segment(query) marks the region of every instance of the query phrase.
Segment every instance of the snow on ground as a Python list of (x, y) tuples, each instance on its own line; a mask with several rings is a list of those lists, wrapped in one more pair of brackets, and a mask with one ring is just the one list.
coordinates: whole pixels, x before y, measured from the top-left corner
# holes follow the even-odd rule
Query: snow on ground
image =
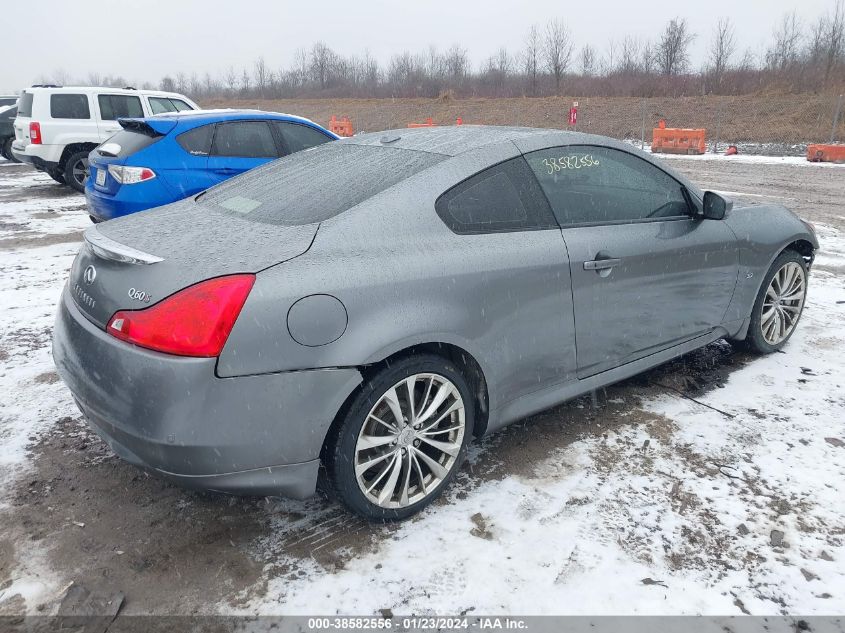
[[(692, 155), (657, 153), (652, 155), (669, 160), (725, 161), (737, 163), (748, 163), (762, 165), (783, 165), (817, 167), (836, 169), (845, 169), (845, 164), (841, 164), (824, 162), (816, 163), (808, 161), (805, 156), (778, 156), (743, 154), (728, 156), (723, 153), (713, 153), (709, 152), (701, 155)], [(651, 153), (650, 148), (646, 146), (645, 151)]]
[[(27, 239), (11, 243), (0, 251), (0, 361), (0, 391), (5, 394), (0, 409), (0, 486), (7, 490), (9, 481), (26, 462), (26, 445), (53, 421), (65, 415), (74, 415), (76, 410), (69, 393), (55, 373), (50, 350), (50, 337), (58, 298), (79, 245), (77, 241), (39, 246), (39, 241)], [(91, 222), (83, 212), (84, 200), (79, 196), (61, 196), (65, 190), (45, 175), (23, 168), (11, 166), (0, 172), (0, 245), (4, 245), (15, 236), (69, 233), (87, 228)], [(3, 194), (23, 186), (34, 192), (57, 190), (58, 197), (34, 198), (22, 202), (4, 200)], [(47, 215), (54, 216), (54, 220), (46, 220)]]
[[(650, 399), (628, 414), (632, 422), (605, 434), (591, 433), (535, 465), (533, 474), (484, 483), (470, 492), (465, 491), (400, 527), (372, 553), (353, 557), (342, 570), (330, 574), (315, 562), (304, 576), (271, 579), (268, 596), (254, 601), (239, 612), (272, 614), (373, 613), (389, 607), (394, 613), (445, 613), (590, 614), (780, 614), (836, 614), (845, 610), (845, 370), (841, 349), (845, 339), (845, 291), (841, 277), (815, 272), (805, 315), (786, 352), (755, 360), (732, 375), (725, 387), (709, 393), (701, 400), (731, 417), (672, 394)], [(284, 565), (285, 549), (269, 540), (265, 547), (269, 567)], [(828, 246), (842, 250), (845, 236), (830, 229)], [(283, 544), (290, 525), (275, 526)]]

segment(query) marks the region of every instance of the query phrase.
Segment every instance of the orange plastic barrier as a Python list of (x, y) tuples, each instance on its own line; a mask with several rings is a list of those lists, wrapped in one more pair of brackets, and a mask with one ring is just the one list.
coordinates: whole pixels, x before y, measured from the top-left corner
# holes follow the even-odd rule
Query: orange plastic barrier
[(813, 162), (822, 162), (845, 163), (845, 145), (841, 144), (810, 144), (807, 149), (807, 160)]
[(705, 129), (664, 128), (665, 122), (661, 121), (660, 127), (653, 129), (653, 139), (651, 149), (653, 153), (696, 154), (702, 154), (706, 153)]
[(329, 123), (329, 130), (338, 135), (344, 137), (350, 137), (354, 135), (352, 123), (348, 117), (344, 117), (339, 120), (333, 114)]

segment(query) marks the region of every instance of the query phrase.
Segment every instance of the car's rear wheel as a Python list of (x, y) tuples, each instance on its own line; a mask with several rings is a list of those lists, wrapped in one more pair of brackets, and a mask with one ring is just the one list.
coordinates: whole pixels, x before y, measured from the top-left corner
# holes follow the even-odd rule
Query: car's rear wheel
[(793, 334), (802, 313), (806, 297), (808, 276), (807, 265), (803, 257), (793, 250), (787, 250), (778, 256), (765, 276), (753, 308), (749, 329), (745, 342), (746, 347), (757, 353), (772, 353), (782, 348)]
[(65, 183), (78, 192), (83, 192), (85, 187), (85, 183), (88, 177), (89, 170), (88, 163), (88, 156), (89, 152), (88, 151), (78, 152), (70, 156), (66, 162), (64, 172)]
[(386, 366), (371, 377), (356, 396), (334, 434), (329, 439), (323, 454), (329, 487), (347, 507), (367, 519), (383, 521), (405, 518), (421, 510), (437, 498), (453, 479), (465, 457), (468, 443), (472, 435), (474, 419), (474, 402), (466, 380), (451, 361), (432, 355), (422, 355), (405, 358)]
[(14, 137), (8, 137), (3, 144), (3, 154), (6, 158), (12, 162), (17, 163), (22, 162), (13, 155), (11, 147), (14, 140)]
[(53, 168), (55, 169), (50, 169), (46, 172), (52, 179), (61, 184), (66, 184), (65, 181), (64, 171), (58, 168)]

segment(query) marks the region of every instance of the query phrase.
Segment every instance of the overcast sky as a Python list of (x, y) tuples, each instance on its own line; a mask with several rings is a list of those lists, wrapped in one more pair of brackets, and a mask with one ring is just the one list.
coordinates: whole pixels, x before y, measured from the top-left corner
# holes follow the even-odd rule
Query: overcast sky
[(521, 47), (528, 26), (561, 17), (571, 28), (577, 48), (588, 42), (603, 51), (609, 40), (631, 35), (655, 39), (666, 20), (677, 15), (686, 18), (696, 35), (692, 59), (696, 67), (702, 63), (714, 24), (720, 15), (730, 17), (736, 26), (739, 53), (748, 48), (759, 55), (783, 12), (795, 10), (806, 25), (835, 4), (835, 0), (574, 0), (567, 1), (375, 0), (303, 2), (236, 0), (36, 0), (3, 0), (0, 10), (4, 25), (0, 60), (0, 92), (14, 92), (59, 69), (74, 78), (84, 78), (90, 72), (122, 76), (133, 83), (158, 82), (162, 76), (180, 71), (218, 74), (231, 66), (248, 68), (259, 55), (275, 70), (290, 65), (294, 51), (320, 39), (340, 54), (361, 53), (366, 49), (383, 63), (395, 52), (423, 50), (432, 44), (444, 50), (456, 42), (467, 48), (475, 65), (504, 45), (514, 53)]

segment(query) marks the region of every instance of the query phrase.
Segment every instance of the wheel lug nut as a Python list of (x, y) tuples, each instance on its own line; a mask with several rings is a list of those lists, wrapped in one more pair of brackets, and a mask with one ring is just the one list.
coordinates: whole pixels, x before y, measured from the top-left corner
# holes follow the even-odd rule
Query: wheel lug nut
[(416, 440), (415, 439), (413, 443), (415, 447), (418, 447), (420, 444), (421, 443), (419, 439)]

